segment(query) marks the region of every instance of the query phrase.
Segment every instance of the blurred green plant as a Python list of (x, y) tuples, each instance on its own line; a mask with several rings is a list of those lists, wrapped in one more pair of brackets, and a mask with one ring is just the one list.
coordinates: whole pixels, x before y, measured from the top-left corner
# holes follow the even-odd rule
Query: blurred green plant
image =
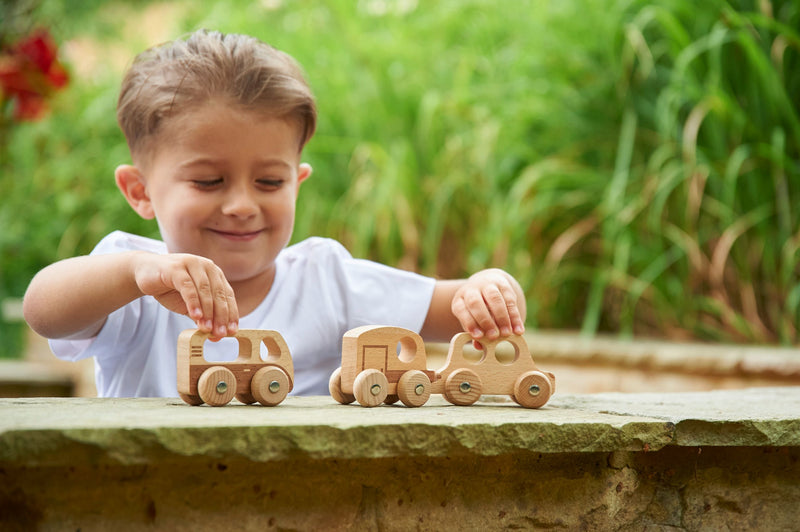
[[(655, 332), (675, 330), (686, 336), (752, 342), (797, 343), (800, 320), (800, 210), (800, 3), (789, 1), (756, 2), (715, 0), (698, 5), (679, 1), (640, 5), (626, 24), (620, 92), (625, 112), (615, 172), (600, 212), (603, 245), (598, 266), (608, 274), (593, 278), (584, 326), (589, 329), (605, 317), (617, 317), (608, 327), (634, 333), (639, 326)], [(608, 305), (616, 300), (619, 307), (613, 313)]]
[[(144, 2), (89, 3), (76, 17), (61, 0), (43, 1), (37, 15), (64, 39), (91, 41), (97, 50), (125, 48), (127, 62), (144, 46), (140, 20), (151, 10), (169, 8), (175, 19), (170, 38), (201, 27), (251, 34), (290, 53), (303, 65), (320, 104), (320, 128), (304, 154), (316, 172), (301, 189), (295, 240), (314, 234), (338, 238), (356, 255), (434, 275), (457, 277), (488, 266), (503, 266), (520, 280), (528, 297), (530, 326), (540, 328), (581, 328), (584, 332), (750, 342), (797, 343), (800, 324), (800, 254), (799, 187), (800, 6), (792, 1), (585, 0), (564, 2), (467, 0), (418, 3), (412, 0)], [(122, 65), (79, 79), (54, 101), (54, 113), (45, 121), (15, 129), (0, 184), (6, 199), (0, 211), (3, 290), (20, 297), (34, 272), (51, 261), (89, 251), (104, 234), (117, 228), (155, 237), (157, 228), (133, 214), (113, 185), (113, 168), (129, 158), (113, 116)]]

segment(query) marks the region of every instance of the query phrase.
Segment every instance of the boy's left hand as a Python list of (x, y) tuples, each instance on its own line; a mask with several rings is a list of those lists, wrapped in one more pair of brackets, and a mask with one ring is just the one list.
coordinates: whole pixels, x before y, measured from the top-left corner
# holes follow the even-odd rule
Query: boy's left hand
[(463, 328), (476, 341), (484, 337), (491, 339), (514, 334), (524, 334), (524, 300), (518, 284), (509, 274), (499, 269), (489, 269), (478, 272), (470, 277), (456, 292), (452, 300), (451, 309)]

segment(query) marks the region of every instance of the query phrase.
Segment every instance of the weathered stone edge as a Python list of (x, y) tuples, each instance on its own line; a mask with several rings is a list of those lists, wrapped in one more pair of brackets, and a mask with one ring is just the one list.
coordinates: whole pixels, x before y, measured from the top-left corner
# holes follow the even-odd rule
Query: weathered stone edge
[(770, 439), (769, 432), (754, 426), (747, 430), (738, 424), (727, 423), (712, 429), (736, 438), (727, 441), (722, 437), (712, 443), (707, 439), (700, 443), (692, 435), (697, 428), (707, 435), (707, 429), (688, 421), (692, 430), (684, 431), (681, 426), (667, 421), (636, 421), (617, 425), (590, 423), (555, 424), (551, 423), (443, 426), (418, 424), (357, 426), (344, 429), (330, 426), (286, 426), (150, 428), (135, 428), (10, 430), (0, 435), (0, 465), (62, 465), (75, 462), (137, 464), (193, 457), (221, 459), (239, 458), (260, 462), (296, 459), (363, 459), (422, 456), (439, 457), (463, 455), (490, 456), (515, 452), (572, 453), (627, 451), (655, 451), (667, 445), (729, 445), (748, 440), (747, 445), (753, 445), (753, 433), (762, 445), (781, 445), (781, 439)]
[(725, 446), (784, 447), (795, 447), (800, 446), (800, 419), (782, 420), (740, 420), (712, 421), (696, 419), (686, 419), (677, 423), (672, 445), (681, 446)]
[[(655, 451), (669, 445), (680, 446), (775, 447), (800, 446), (800, 417), (796, 416), (800, 389), (775, 388), (689, 394), (607, 394), (558, 397), (540, 411), (528, 411), (507, 405), (473, 407), (432, 406), (424, 410), (400, 408), (362, 409), (356, 406), (344, 407), (324, 398), (290, 398), (285, 409), (275, 410), (240, 405), (218, 409), (188, 407), (178, 400), (142, 399), (19, 399), (0, 402), (4, 420), (0, 427), (0, 467), (45, 464), (68, 464), (77, 460), (102, 463), (146, 463), (167, 460), (236, 457), (254, 461), (305, 459), (367, 459), (391, 457), (489, 456), (519, 452), (544, 453), (579, 453), (629, 451)], [(75, 419), (61, 417), (71, 412), (82, 414)]]

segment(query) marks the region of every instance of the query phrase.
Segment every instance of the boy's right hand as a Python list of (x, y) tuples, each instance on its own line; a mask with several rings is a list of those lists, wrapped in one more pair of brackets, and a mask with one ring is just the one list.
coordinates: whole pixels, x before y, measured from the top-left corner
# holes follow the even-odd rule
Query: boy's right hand
[(234, 335), (238, 329), (239, 314), (234, 292), (220, 268), (209, 259), (191, 254), (170, 254), (162, 255), (140, 252), (134, 262), (134, 277), (137, 285), (143, 294), (152, 296), (162, 305), (172, 311), (189, 316), (196, 322), (198, 329), (211, 333), (211, 340), (216, 341), (224, 337)]

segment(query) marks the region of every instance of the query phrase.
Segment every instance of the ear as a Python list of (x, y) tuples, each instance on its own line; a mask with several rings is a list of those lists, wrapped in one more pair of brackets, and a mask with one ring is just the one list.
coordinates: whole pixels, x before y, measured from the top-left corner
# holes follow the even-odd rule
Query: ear
[(311, 176), (313, 170), (309, 163), (301, 163), (298, 168), (298, 173), (297, 182), (298, 188), (301, 183)]
[(131, 165), (119, 165), (115, 171), (115, 178), (117, 186), (133, 209), (144, 219), (153, 219), (155, 215), (151, 202), (146, 189), (146, 182), (139, 168)]

